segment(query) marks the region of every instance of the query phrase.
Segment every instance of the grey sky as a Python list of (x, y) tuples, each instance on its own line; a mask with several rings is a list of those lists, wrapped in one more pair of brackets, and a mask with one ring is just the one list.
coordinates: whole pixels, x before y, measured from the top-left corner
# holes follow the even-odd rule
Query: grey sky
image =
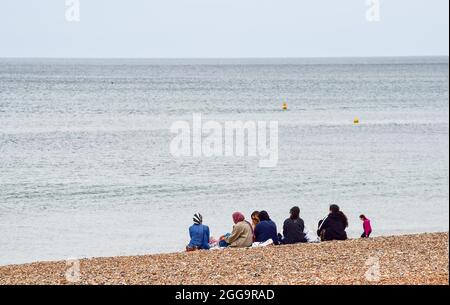
[(370, 22), (366, 20), (366, 0), (80, 0), (80, 22), (67, 22), (65, 18), (65, 0), (0, 0), (0, 57), (304, 57), (379, 56), (448, 55), (449, 31), (449, 0), (381, 0), (380, 22)]

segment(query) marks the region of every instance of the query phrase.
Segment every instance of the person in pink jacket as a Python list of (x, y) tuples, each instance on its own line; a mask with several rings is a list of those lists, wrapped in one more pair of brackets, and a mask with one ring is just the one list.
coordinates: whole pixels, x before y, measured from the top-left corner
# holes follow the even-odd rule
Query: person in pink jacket
[(360, 217), (361, 221), (363, 221), (363, 227), (364, 231), (361, 236), (361, 238), (368, 238), (372, 232), (372, 229), (370, 221), (366, 216), (362, 214)]

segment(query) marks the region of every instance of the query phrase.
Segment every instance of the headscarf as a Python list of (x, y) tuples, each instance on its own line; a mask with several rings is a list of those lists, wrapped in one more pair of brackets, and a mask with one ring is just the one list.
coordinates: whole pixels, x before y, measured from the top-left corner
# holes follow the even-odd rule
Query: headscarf
[(235, 224), (239, 223), (240, 222), (245, 220), (245, 218), (243, 214), (239, 212), (236, 212), (232, 214), (232, 217)]
[(254, 230), (252, 224), (245, 220), (245, 216), (241, 213), (240, 212), (236, 212), (232, 214), (233, 222), (236, 224), (240, 222), (244, 221), (249, 225), (253, 239), (255, 239), (254, 232)]
[(202, 215), (199, 213), (198, 213), (194, 215), (193, 220), (194, 224), (198, 224), (196, 225), (202, 224), (203, 218), (202, 220)]

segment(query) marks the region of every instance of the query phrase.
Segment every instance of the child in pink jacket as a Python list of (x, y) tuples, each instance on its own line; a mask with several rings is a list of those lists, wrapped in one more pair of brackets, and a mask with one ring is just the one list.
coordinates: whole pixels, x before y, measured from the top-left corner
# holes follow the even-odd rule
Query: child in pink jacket
[(364, 231), (361, 236), (361, 238), (368, 238), (372, 232), (372, 229), (370, 221), (365, 215), (360, 215), (361, 222), (362, 220), (363, 222), (363, 227)]

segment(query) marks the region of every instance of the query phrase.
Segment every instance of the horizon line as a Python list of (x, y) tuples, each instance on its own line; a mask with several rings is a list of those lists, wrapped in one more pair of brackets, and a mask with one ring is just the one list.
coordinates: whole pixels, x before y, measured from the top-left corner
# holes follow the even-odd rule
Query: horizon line
[(296, 57), (288, 56), (284, 57), (268, 56), (266, 57), (262, 56), (250, 57), (246, 56), (240, 57), (176, 57), (124, 57), (120, 56), (108, 57), (90, 57), (84, 56), (80, 57), (48, 56), (38, 56), (34, 57), (24, 56), (0, 56), (0, 59), (135, 59), (142, 60), (140, 59), (171, 60), (206, 60), (229, 59), (233, 60), (238, 59), (350, 59), (383, 58), (405, 58), (436, 57), (444, 57), (449, 58), (449, 55), (381, 55), (373, 55), (363, 56), (360, 55), (356, 56), (304, 56)]

